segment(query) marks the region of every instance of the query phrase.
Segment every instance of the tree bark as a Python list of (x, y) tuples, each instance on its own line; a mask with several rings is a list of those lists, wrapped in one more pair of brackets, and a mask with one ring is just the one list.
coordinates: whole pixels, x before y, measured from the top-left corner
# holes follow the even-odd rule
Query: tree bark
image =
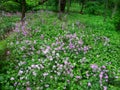
[(107, 16), (108, 4), (108, 0), (105, 0), (105, 6), (104, 17), (104, 21), (106, 21)]
[(59, 1), (60, 5), (60, 10), (61, 12), (65, 12), (66, 0), (61, 0)]
[(38, 5), (42, 5), (43, 4), (47, 1), (49, 0), (43, 0), (39, 2)]
[(83, 0), (79, 2), (79, 4), (81, 7), (80, 13), (83, 14), (83, 10), (86, 2), (86, 0)]
[(68, 1), (67, 4), (67, 12), (69, 12), (70, 8), (71, 0), (66, 0)]
[(83, 11), (84, 5), (85, 4), (81, 3), (81, 7), (80, 14), (83, 14)]
[(26, 7), (26, 0), (22, 0), (22, 14), (21, 21), (24, 22), (25, 20)]
[(61, 7), (61, 0), (59, 0), (59, 5), (58, 3), (59, 11), (58, 17), (61, 21), (62, 16)]
[(116, 13), (117, 9), (117, 3), (115, 3), (114, 6), (111, 17), (112, 19)]

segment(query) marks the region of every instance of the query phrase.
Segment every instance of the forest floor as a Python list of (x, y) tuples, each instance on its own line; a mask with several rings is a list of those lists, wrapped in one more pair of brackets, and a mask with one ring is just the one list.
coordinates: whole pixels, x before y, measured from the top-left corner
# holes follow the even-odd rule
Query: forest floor
[(70, 90), (102, 90), (106, 88), (109, 90), (119, 90), (120, 78), (120, 39), (120, 32), (116, 31), (110, 18), (107, 18), (105, 22), (103, 16), (83, 15), (75, 13), (63, 14), (62, 16), (62, 20), (58, 20), (58, 14), (50, 11), (40, 11), (35, 13), (27, 13), (26, 18), (26, 23), (22, 26), (16, 22), (15, 27), (15, 36), (5, 42), (7, 44), (8, 52), (6, 56), (6, 60), (2, 61), (2, 57), (0, 63), (1, 67), (0, 76), (0, 85), (2, 90), (7, 90), (8, 88), (12, 90), (16, 89), (25, 90), (25, 88), (30, 88), (33, 90), (54, 90), (52, 89), (61, 90), (65, 89)]

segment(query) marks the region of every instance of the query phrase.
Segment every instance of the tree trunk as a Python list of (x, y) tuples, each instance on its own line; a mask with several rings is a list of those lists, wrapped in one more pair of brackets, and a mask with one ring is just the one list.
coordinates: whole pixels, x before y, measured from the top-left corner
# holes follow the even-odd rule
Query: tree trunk
[(105, 0), (105, 6), (104, 17), (104, 21), (106, 21), (107, 16), (108, 4), (108, 0)]
[(80, 13), (83, 14), (83, 10), (86, 2), (86, 0), (81, 0), (80, 2), (79, 0), (79, 4), (81, 7)]
[(21, 21), (24, 22), (25, 20), (26, 7), (26, 0), (22, 0), (22, 14)]
[(65, 12), (66, 0), (60, 0), (60, 10), (61, 12)]
[(69, 12), (71, 1), (72, 0), (66, 0), (68, 1), (67, 4), (67, 12)]
[(59, 12), (61, 12), (61, 8), (60, 10), (61, 6), (61, 0), (59, 0), (59, 5), (58, 3), (59, 7), (58, 5), (59, 9)]
[(61, 0), (59, 0), (59, 5), (58, 3), (59, 7), (59, 13), (58, 17), (61, 21), (62, 16), (61, 7)]
[(81, 3), (81, 7), (80, 14), (83, 14), (83, 11), (84, 5), (85, 4)]
[(111, 17), (112, 19), (116, 13), (117, 9), (117, 3), (115, 3), (114, 6)]

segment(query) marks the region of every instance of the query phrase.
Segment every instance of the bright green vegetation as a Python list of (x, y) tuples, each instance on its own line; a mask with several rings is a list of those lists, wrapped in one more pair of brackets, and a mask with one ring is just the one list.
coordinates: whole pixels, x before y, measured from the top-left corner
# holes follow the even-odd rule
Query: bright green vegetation
[(0, 44), (0, 55), (3, 55), (3, 53), (7, 47), (6, 41), (4, 40), (5, 41), (1, 41)]
[[(120, 85), (120, 44), (120, 33), (115, 30), (112, 20), (108, 17), (104, 23), (104, 18), (101, 16), (85, 15), (81, 15), (77, 13), (71, 13), (67, 15), (63, 14), (63, 20), (61, 21), (56, 17), (57, 15), (56, 13), (49, 11), (43, 11), (34, 14), (32, 13), (27, 13), (26, 18), (26, 24), (21, 27), (18, 23), (17, 25), (22, 32), (18, 32), (12, 40), (7, 41), (7, 47), (10, 51), (6, 57), (5, 63), (2, 61), (1, 65), (2, 65), (0, 73), (0, 88), (3, 90), (17, 90), (15, 89), (22, 90), (28, 89), (37, 90), (65, 90), (63, 89), (72, 90), (102, 90), (106, 88), (106, 87), (110, 90), (119, 90), (120, 88), (119, 83)], [(5, 41), (0, 42), (0, 47), (3, 48), (4, 44), (1, 44)]]

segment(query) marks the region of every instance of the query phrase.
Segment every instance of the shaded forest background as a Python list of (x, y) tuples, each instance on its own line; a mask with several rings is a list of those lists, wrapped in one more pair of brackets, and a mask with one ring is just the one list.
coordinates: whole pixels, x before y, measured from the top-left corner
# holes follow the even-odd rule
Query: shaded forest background
[[(81, 14), (88, 14), (99, 15), (103, 15), (105, 19), (107, 16), (111, 17), (111, 19), (115, 18), (115, 24), (117, 29), (119, 29), (119, 14), (118, 14), (120, 10), (119, 11), (120, 7), (120, 1), (118, 0), (1, 0), (0, 3), (0, 9), (8, 12), (20, 12), (22, 13), (21, 20), (23, 20), (25, 16), (25, 13), (30, 11), (34, 11), (33, 12), (41, 9), (48, 10), (50, 10), (62, 13), (65, 12), (70, 12), (71, 10), (70, 8), (73, 8), (75, 9), (72, 9), (72, 12), (77, 12)], [(74, 4), (76, 3), (78, 5), (77, 8)]]

